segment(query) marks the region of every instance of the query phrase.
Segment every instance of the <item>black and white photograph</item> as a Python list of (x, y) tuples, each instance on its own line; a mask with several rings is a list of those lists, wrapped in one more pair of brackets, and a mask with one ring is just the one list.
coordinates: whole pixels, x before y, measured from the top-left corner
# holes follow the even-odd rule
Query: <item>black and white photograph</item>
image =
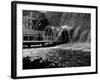
[(97, 29), (97, 7), (95, 6), (88, 6), (82, 5), (84, 6), (78, 5), (53, 4), (45, 3), (17, 2), (13, 2), (12, 5), (13, 6), (12, 11), (13, 16), (12, 17), (12, 34), (13, 42), (12, 49), (12, 64), (13, 62), (12, 69), (12, 77), (15, 78), (22, 77), (20, 78), (29, 77), (40, 77), (65, 75), (82, 74), (86, 74), (97, 73), (97, 41), (96, 43), (97, 35), (96, 31)]
[(87, 66), (91, 66), (91, 14), (85, 13), (79, 13), (63, 12), (59, 12), (41, 11), (35, 11), (23, 10), (23, 49), (23, 69), (30, 69), (47, 68), (51, 68), (70, 67), (74, 67)]

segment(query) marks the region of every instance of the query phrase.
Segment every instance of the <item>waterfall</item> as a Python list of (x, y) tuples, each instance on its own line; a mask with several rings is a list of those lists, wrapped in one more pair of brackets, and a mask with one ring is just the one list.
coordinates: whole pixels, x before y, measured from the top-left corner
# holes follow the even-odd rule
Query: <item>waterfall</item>
[(86, 42), (88, 33), (87, 29), (86, 31), (84, 31), (81, 33), (78, 41), (81, 42)]
[(70, 38), (70, 36), (68, 30), (65, 28), (61, 28), (58, 34), (58, 40), (62, 42), (69, 42)]
[(77, 27), (74, 31), (72, 37), (73, 40), (76, 40), (79, 35), (79, 31), (81, 27)]
[(88, 35), (86, 42), (91, 42), (91, 32), (89, 32)]
[(72, 33), (69, 33), (73, 35), (71, 35), (72, 39), (72, 42), (76, 42), (74, 41), (79, 42), (90, 42), (91, 34), (90, 36), (90, 31), (85, 29), (84, 31), (80, 31), (82, 30), (82, 27), (80, 26), (75, 29), (74, 30)]

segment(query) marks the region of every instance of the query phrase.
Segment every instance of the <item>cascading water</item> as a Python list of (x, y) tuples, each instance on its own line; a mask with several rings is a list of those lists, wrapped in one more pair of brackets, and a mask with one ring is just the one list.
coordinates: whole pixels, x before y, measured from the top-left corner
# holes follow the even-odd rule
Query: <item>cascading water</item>
[(76, 41), (79, 36), (79, 31), (81, 27), (77, 27), (74, 31), (72, 36), (72, 40), (75, 41)]
[(86, 42), (91, 42), (91, 32), (89, 32), (88, 35)]
[(91, 15), (86, 13), (65, 13), (67, 14), (63, 14), (62, 13), (61, 22), (62, 27), (64, 25), (68, 25), (69, 27), (72, 26), (72, 29), (67, 31), (69, 32), (71, 38), (71, 40), (70, 38), (71, 42), (83, 42), (81, 43), (86, 42), (90, 42), (91, 41), (90, 28), (91, 30), (90, 24), (91, 26)]
[(80, 42), (86, 42), (88, 33), (88, 31), (84, 31), (80, 34), (79, 41)]
[(68, 30), (65, 28), (61, 28), (61, 30), (59, 32), (58, 36), (58, 40), (62, 42), (69, 42), (70, 40), (70, 36)]

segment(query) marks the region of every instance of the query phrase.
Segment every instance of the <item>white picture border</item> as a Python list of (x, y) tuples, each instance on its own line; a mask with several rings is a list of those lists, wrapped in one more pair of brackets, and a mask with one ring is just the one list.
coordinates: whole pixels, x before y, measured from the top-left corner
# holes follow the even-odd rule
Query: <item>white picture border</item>
[[(61, 74), (79, 73), (92, 72), (96, 72), (96, 47), (95, 49), (96, 45), (96, 38), (95, 40), (96, 36), (96, 15), (95, 17), (96, 13), (96, 9), (92, 8), (86, 8), (74, 7), (76, 8), (72, 7), (67, 7), (53, 6), (41, 5), (23, 4), (17, 4), (17, 27), (16, 25), (17, 29), (17, 53), (16, 51), (17, 59), (17, 77), (26, 76), (35, 76), (46, 75)], [(58, 11), (63, 12), (68, 12), (83, 13), (90, 13), (91, 15), (91, 44), (92, 42), (91, 47), (91, 66), (81, 67), (72, 67), (60, 68), (56, 68), (40, 69), (35, 69), (23, 70), (22, 65), (22, 40), (23, 36), (22, 35), (22, 15), (23, 17), (22, 12), (24, 10), (33, 10), (37, 11), (35, 10), (42, 11), (53, 11), (57, 12), (55, 11), (60, 12)]]

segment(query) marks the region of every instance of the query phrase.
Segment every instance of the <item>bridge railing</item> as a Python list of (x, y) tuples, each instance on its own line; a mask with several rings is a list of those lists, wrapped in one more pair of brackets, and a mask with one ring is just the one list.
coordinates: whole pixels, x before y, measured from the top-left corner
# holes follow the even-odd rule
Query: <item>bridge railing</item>
[(54, 39), (54, 42), (57, 38), (57, 36), (44, 36), (46, 35), (41, 36), (31, 35), (26, 35), (23, 37), (23, 41), (37, 41), (35, 40), (39, 41), (43, 41), (47, 40), (45, 41), (49, 40), (48, 41), (52, 40), (53, 41)]

